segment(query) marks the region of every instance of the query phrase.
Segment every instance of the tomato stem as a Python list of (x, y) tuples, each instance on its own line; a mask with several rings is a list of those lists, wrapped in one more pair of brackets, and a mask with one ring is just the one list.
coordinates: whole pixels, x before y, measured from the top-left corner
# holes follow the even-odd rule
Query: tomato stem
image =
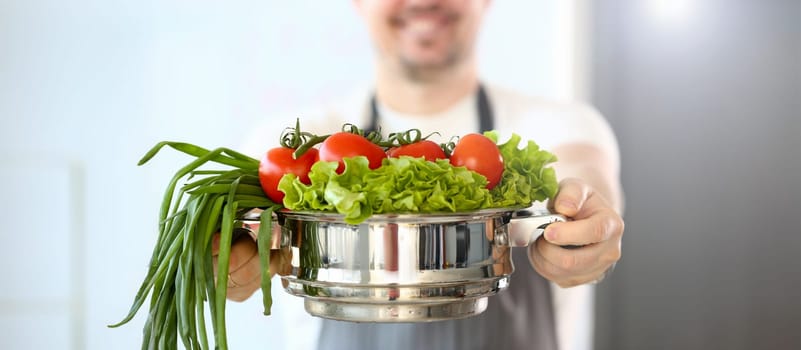
[(306, 138), (311, 134), (307, 133), (301, 132), (299, 119), (300, 118), (296, 119), (296, 124), (294, 128), (288, 126), (281, 135), (280, 138), (280, 142), (281, 146), (288, 148), (295, 149), (299, 147), (306, 142)]
[(425, 140), (434, 135), (440, 135), (437, 131), (429, 134), (424, 137), (422, 136), (422, 132), (418, 129), (411, 129), (401, 132), (389, 134), (388, 140), (392, 143), (393, 146), (399, 146), (406, 145), (419, 142)]
[(454, 149), (459, 140), (459, 136), (453, 136), (449, 141), (445, 143), (441, 143), (440, 146), (443, 150), (448, 158), (451, 156)]
[[(374, 144), (385, 149), (416, 143), (427, 139), (434, 135), (441, 135), (437, 131), (423, 136), (421, 129), (410, 129), (402, 132), (392, 133), (385, 139), (381, 133), (380, 127), (367, 133), (356, 125), (351, 123), (344, 123), (341, 129), (344, 132), (354, 134), (364, 137), (369, 141)], [(300, 128), (299, 118), (294, 128), (290, 127), (285, 130), (281, 137), (281, 146), (294, 149), (293, 158), (297, 159), (314, 146), (325, 141), (330, 135), (319, 136), (308, 132), (302, 132)], [(448, 157), (449, 156), (459, 138), (454, 136), (448, 143), (439, 144)]]
[(392, 139), (384, 140), (381, 132), (381, 128), (379, 127), (375, 130), (371, 131), (365, 135), (365, 130), (361, 129), (357, 126), (351, 123), (347, 123), (343, 125), (342, 130), (344, 132), (350, 133), (362, 136), (372, 143), (380, 147), (384, 148), (388, 148), (396, 146)]
[(303, 155), (310, 149), (316, 145), (326, 140), (330, 135), (316, 136), (318, 135), (308, 134), (311, 138), (307, 140), (305, 140), (302, 144), (297, 147), (293, 153), (293, 158), (296, 159), (300, 158)]

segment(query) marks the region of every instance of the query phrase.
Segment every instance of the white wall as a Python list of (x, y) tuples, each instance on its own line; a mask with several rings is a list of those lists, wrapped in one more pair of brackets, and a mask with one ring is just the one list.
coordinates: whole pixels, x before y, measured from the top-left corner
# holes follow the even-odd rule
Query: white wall
[[(199, 1), (43, 0), (13, 1), (0, 1), (0, 189), (6, 196), (0, 209), (4, 253), (0, 260), (7, 272), (0, 295), (0, 325), (4, 330), (0, 348), (138, 349), (144, 314), (119, 330), (104, 327), (123, 317), (144, 274), (155, 237), (157, 208), (168, 177), (189, 158), (169, 152), (159, 155), (150, 165), (136, 168), (137, 159), (159, 140), (181, 140), (209, 147), (238, 145), (238, 138), (253, 122), (336, 94), (342, 86), (370, 80), (370, 49), (366, 34), (348, 1)], [(569, 2), (539, 1), (497, 1), (493, 5), (481, 43), (480, 66), (488, 80), (535, 94), (556, 97), (572, 96), (573, 67), (569, 62), (571, 16)], [(258, 301), (229, 305), (229, 337), (234, 348), (250, 348), (265, 343), (269, 332), (281, 333), (281, 325), (261, 316)]]

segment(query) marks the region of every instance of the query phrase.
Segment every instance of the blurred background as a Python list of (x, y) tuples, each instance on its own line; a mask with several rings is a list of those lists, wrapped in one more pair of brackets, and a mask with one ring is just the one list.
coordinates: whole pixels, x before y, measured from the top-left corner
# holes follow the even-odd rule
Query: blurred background
[[(6, 274), (0, 289), (0, 349), (138, 349), (145, 315), (118, 329), (105, 328), (125, 316), (145, 271), (155, 238), (157, 211), (165, 184), (187, 157), (167, 151), (142, 168), (135, 162), (158, 140), (181, 140), (209, 147), (238, 145), (250, 125), (336, 96), (345, 88), (370, 82), (371, 49), (364, 29), (349, 2), (286, 1), (76, 0), (0, 1), (0, 180), (3, 253), (0, 260)], [(591, 102), (608, 118), (619, 138), (627, 203), (623, 259), (612, 276), (597, 288), (597, 349), (801, 349), (801, 2), (794, 0), (604, 0), (494, 1), (479, 44), (481, 73), (488, 82), (555, 99), (577, 99)], [(260, 302), (254, 298), (242, 304), (229, 304), (229, 336), (233, 349), (283, 345), (283, 325), (261, 316)]]

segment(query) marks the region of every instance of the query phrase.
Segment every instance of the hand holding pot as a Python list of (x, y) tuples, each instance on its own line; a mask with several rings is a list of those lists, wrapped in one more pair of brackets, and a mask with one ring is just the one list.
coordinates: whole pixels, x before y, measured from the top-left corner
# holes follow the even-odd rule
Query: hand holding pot
[[(549, 225), (542, 236), (529, 248), (529, 258), (535, 270), (544, 277), (562, 287), (570, 287), (602, 280), (607, 271), (621, 258), (621, 240), (624, 229), (624, 223), (621, 217), (607, 200), (584, 181), (576, 179), (566, 179), (561, 182), (558, 194), (551, 203), (552, 210), (573, 219), (568, 222), (557, 222)], [(562, 246), (580, 246), (568, 250)]]
[[(247, 299), (259, 289), (261, 283), (260, 264), (255, 233), (258, 230), (240, 229), (240, 233), (232, 242), (229, 266), (227, 298), (233, 301), (241, 302)], [(291, 272), (291, 249), (272, 249), (270, 256), (270, 269), (271, 277), (277, 273), (284, 275)], [(212, 256), (215, 275), (217, 270), (217, 258), (219, 251), (220, 234), (215, 234), (212, 239)]]

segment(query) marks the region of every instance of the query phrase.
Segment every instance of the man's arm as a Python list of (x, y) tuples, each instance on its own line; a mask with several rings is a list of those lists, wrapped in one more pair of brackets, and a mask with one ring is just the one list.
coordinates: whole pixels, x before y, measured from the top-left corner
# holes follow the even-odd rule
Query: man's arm
[[(597, 147), (581, 144), (571, 144), (555, 148), (553, 152), (560, 159), (555, 165), (557, 174), (561, 180), (558, 194), (549, 205), (555, 211), (572, 219), (572, 221), (552, 224), (547, 227), (544, 234), (529, 249), (530, 260), (536, 271), (546, 278), (563, 287), (569, 287), (596, 281), (603, 277), (605, 272), (621, 258), (621, 240), (624, 224), (620, 214), (623, 208), (623, 198), (619, 178), (616, 158), (605, 154)], [(581, 245), (579, 249), (564, 249), (562, 245)]]

